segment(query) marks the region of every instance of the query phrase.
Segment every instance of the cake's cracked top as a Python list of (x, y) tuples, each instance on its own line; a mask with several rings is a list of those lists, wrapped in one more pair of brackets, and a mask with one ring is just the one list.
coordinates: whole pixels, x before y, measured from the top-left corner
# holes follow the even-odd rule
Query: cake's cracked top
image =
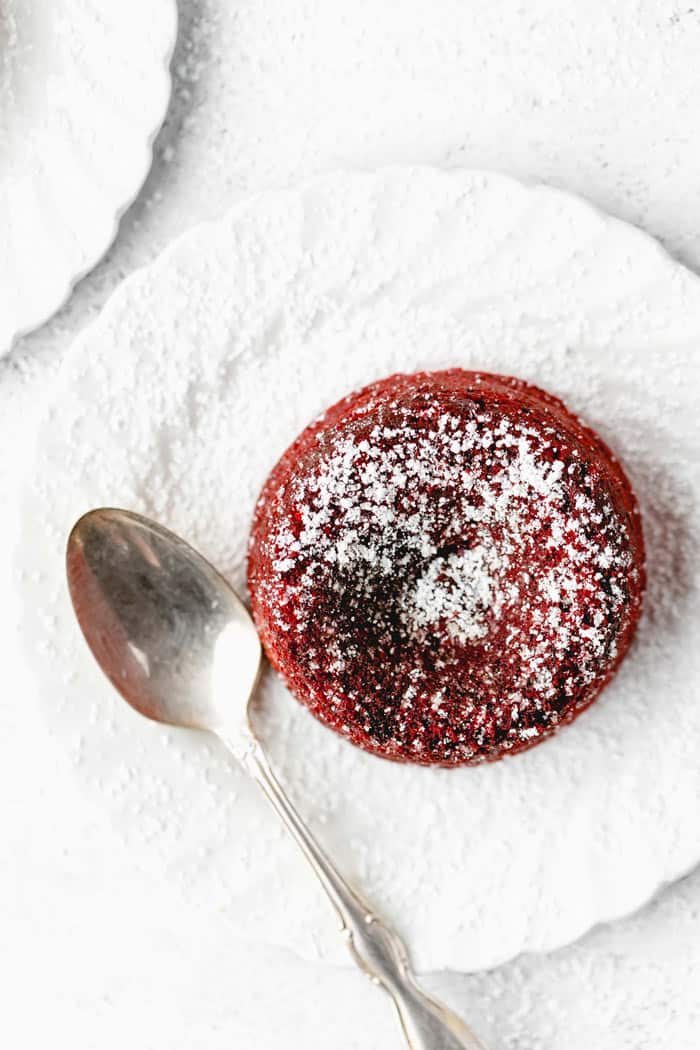
[(249, 582), (255, 619), (269, 658), (293, 692), (322, 721), (368, 751), (389, 758), (427, 764), (477, 763), (530, 747), (584, 710), (609, 680), (629, 647), (640, 613), (644, 579), (644, 548), (637, 504), (625, 474), (605, 444), (554, 397), (517, 379), (457, 370), (392, 376), (342, 400), (303, 432), (282, 457), (266, 482), (256, 509), (249, 552)]

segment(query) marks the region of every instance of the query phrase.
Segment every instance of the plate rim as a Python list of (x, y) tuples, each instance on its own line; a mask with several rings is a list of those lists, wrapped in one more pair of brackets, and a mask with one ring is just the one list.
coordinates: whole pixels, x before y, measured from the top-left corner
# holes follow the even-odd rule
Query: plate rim
[(60, 288), (47, 304), (37, 307), (32, 318), (27, 321), (11, 320), (7, 341), (0, 345), (0, 358), (9, 355), (22, 338), (39, 329), (54, 317), (68, 302), (78, 284), (92, 272), (113, 246), (117, 238), (123, 217), (139, 196), (153, 167), (155, 142), (163, 126), (172, 96), (173, 82), (172, 62), (177, 48), (180, 20), (177, 0), (163, 0), (163, 11), (168, 10), (169, 23), (167, 30), (168, 43), (157, 68), (161, 76), (164, 87), (165, 108), (158, 116), (153, 126), (145, 138), (142, 164), (138, 170), (134, 169), (133, 187), (128, 196), (115, 207), (108, 236), (96, 255), (73, 273), (68, 273)]

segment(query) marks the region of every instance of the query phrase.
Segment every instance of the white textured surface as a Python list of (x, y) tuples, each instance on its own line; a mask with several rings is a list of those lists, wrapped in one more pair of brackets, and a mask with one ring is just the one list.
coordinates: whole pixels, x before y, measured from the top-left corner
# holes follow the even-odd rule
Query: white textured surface
[(136, 0), (65, 0), (2, 0), (0, 7), (0, 354), (7, 350), (16, 336), (45, 321), (64, 301), (75, 282), (98, 261), (115, 236), (119, 217), (140, 189), (150, 167), (152, 142), (166, 112), (170, 91), (168, 67), (176, 36), (176, 7), (173, 0), (144, 4)]
[(349, 391), (395, 371), (457, 366), (518, 376), (549, 389), (590, 422), (622, 457), (640, 501), (648, 551), (647, 611), (635, 647), (605, 695), (568, 730), (529, 753), (476, 769), (429, 770), (377, 760), (322, 727), (267, 673), (262, 690), (263, 738), (290, 791), (341, 867), (406, 934), (418, 968), (472, 970), (492, 966), (522, 951), (553, 949), (599, 922), (630, 910), (700, 858), (700, 767), (694, 758), (700, 727), (700, 658), (692, 640), (700, 628), (694, 553), (700, 546), (700, 430), (694, 396), (700, 373), (688, 335), (700, 340), (700, 282), (643, 234), (554, 189), (524, 186), (504, 176), (396, 168), (373, 174), (326, 175), (302, 190), (263, 194), (177, 242), (156, 263), (128, 279), (70, 352), (42, 421), (18, 504), (17, 599), (29, 681), (86, 790), (106, 807), (137, 858), (166, 869), (185, 897), (222, 914), (222, 948), (230, 932), (344, 962), (325, 904), (256, 793), (212, 745), (135, 719), (97, 670), (76, 629), (64, 582), (63, 543), (74, 520), (93, 505), (123, 505), (158, 519), (198, 546), (244, 593), (246, 544), (254, 503), (269, 469), (305, 424)]
[[(472, 164), (537, 177), (581, 193), (619, 216), (642, 225), (693, 266), (700, 267), (700, 197), (697, 193), (700, 15), (689, 5), (664, 0), (495, 2), (374, 4), (319, 0), (235, 2), (182, 0), (174, 101), (157, 147), (155, 168), (137, 205), (127, 214), (110, 257), (78, 290), (62, 314), (0, 362), (0, 443), (11, 451), (0, 459), (0, 477), (6, 487), (24, 423), (67, 345), (122, 277), (198, 219), (220, 213), (241, 193), (326, 167), (408, 161)], [(0, 957), (8, 991), (3, 1023), (15, 1046), (27, 1050), (69, 1031), (79, 1045), (150, 1050), (239, 1045), (399, 1049), (382, 998), (352, 975), (339, 976), (277, 955), (230, 951), (221, 959), (199, 929), (199, 949), (192, 955), (181, 906), (158, 898), (164, 883), (137, 875), (72, 788), (63, 751), (44, 741), (46, 722), (33, 719), (31, 697), (15, 691), (11, 666), (5, 673), (1, 699), (0, 801), (6, 860), (0, 867), (3, 936)], [(633, 919), (597, 931), (577, 945), (544, 959), (533, 957), (470, 980), (453, 977), (444, 988), (498, 1050), (697, 1050), (700, 971), (700, 879), (695, 876), (665, 891), (662, 900)]]

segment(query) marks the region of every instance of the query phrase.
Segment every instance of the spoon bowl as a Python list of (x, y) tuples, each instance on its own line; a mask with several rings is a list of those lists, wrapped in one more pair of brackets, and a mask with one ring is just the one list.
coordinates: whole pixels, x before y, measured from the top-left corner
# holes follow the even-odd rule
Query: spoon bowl
[(248, 729), (247, 706), (261, 667), (261, 647), (254, 624), (240, 599), (210, 563), (180, 538), (154, 522), (129, 512), (105, 508), (91, 511), (79, 519), (69, 537), (67, 555), (68, 585), (78, 623), (100, 667), (124, 699), (143, 716), (172, 725), (202, 729), (234, 738), (237, 730)]

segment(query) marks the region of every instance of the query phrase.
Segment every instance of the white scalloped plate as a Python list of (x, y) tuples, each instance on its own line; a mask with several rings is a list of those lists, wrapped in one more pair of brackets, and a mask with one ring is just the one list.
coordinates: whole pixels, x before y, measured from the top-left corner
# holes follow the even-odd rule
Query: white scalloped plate
[(489, 174), (391, 168), (375, 174), (329, 175), (297, 191), (264, 194), (182, 238), (151, 266), (129, 278), (69, 354), (24, 471), (17, 557), (25, 672), (85, 791), (105, 809), (139, 861), (155, 866), (218, 926), (222, 955), (230, 932), (346, 962), (324, 900), (252, 785), (228, 763), (215, 741), (147, 723), (128, 710), (100, 676), (74, 625), (63, 577), (63, 546), (72, 521), (93, 504), (124, 505), (155, 516), (195, 543), (241, 588), (248, 523), (259, 487), (276, 457), (306, 422), (348, 390), (393, 371), (456, 365), (515, 374), (551, 389), (596, 427), (623, 458), (641, 500), (649, 553), (650, 589), (638, 640), (615, 681), (575, 724), (532, 751), (480, 769), (432, 770), (392, 764), (365, 754), (316, 722), (269, 672), (264, 678), (262, 727), (274, 761), (297, 802), (340, 865), (405, 934), (420, 968), (487, 968), (524, 950), (551, 949), (573, 939), (597, 922), (628, 912), (700, 859), (700, 701), (700, 610), (696, 553), (700, 546), (699, 388), (700, 282), (643, 234), (560, 192)]
[(42, 324), (65, 301), (75, 283), (99, 260), (114, 239), (120, 216), (137, 194), (151, 166), (153, 140), (166, 112), (171, 88), (169, 67), (177, 32), (176, 0), (50, 0), (0, 0), (0, 355), (8, 350), (16, 337)]

